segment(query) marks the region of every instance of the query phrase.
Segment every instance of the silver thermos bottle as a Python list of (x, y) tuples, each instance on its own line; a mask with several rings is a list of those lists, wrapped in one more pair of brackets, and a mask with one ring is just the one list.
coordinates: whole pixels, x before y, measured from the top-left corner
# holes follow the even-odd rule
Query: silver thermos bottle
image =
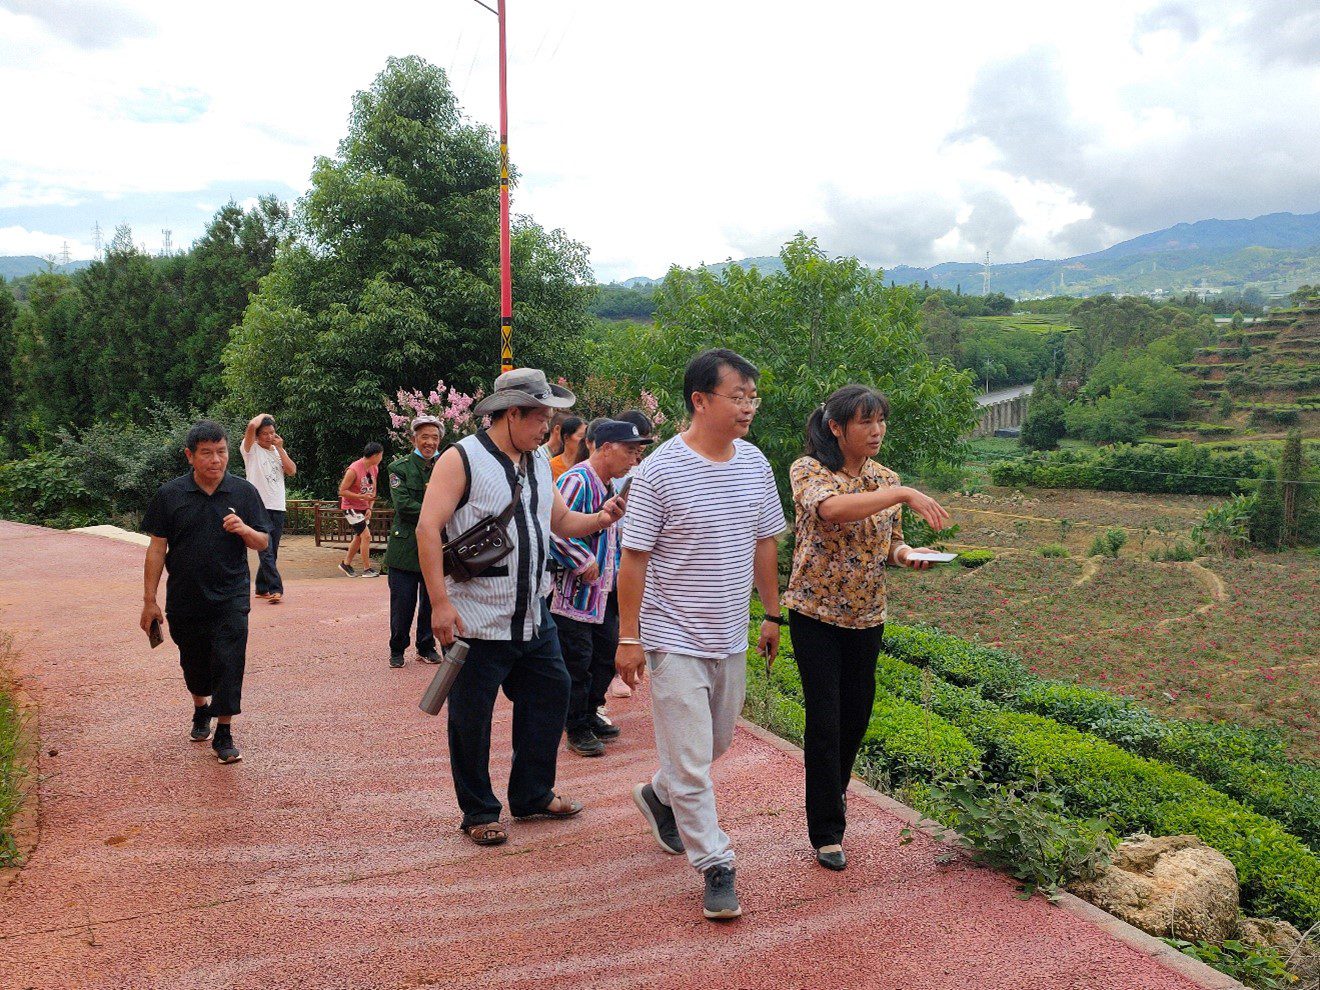
[(420, 709), (430, 715), (438, 714), (464, 664), (469, 648), (466, 642), (456, 639), (444, 655), (441, 663), (419, 703)]

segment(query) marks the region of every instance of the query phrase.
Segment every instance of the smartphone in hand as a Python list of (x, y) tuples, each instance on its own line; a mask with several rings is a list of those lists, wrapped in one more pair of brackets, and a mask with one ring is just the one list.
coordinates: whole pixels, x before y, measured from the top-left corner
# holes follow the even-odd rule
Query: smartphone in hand
[(622, 498), (626, 496), (629, 488), (633, 480), (633, 476), (627, 476), (624, 480), (622, 485), (616, 494), (616, 497)]
[(155, 648), (161, 645), (164, 641), (160, 622), (158, 619), (153, 619), (149, 626), (147, 633), (148, 640), (151, 648)]

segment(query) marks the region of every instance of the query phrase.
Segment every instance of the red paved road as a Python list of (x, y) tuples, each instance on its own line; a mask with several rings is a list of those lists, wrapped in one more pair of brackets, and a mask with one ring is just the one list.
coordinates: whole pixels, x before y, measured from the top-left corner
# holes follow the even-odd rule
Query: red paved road
[[(722, 817), (738, 848), (744, 919), (721, 927), (700, 919), (697, 878), (684, 862), (657, 850), (631, 804), (628, 791), (651, 767), (650, 727), (644, 699), (613, 704), (624, 737), (600, 760), (563, 757), (560, 787), (590, 805), (577, 821), (514, 824), (509, 845), (481, 851), (460, 835), (439, 721), (414, 707), (431, 670), (415, 663), (393, 672), (385, 664), (386, 582), (339, 579), (292, 582), (283, 606), (254, 605), (244, 716), (236, 727), (246, 760), (226, 768), (186, 737), (189, 704), (170, 645), (150, 652), (136, 627), (142, 551), (104, 539), (0, 523), (0, 623), (16, 637), (24, 683), (42, 705), (41, 839), (36, 852), (0, 903), (0, 987), (703, 987), (1052, 988), (1191, 989), (1191, 983), (1083, 920), (1036, 899), (1023, 903), (1006, 879), (965, 864), (937, 867), (933, 839), (898, 845), (899, 821), (863, 799), (853, 798), (849, 871), (831, 875), (812, 863), (805, 847), (800, 763), (745, 731), (717, 770)], [(507, 753), (507, 707), (497, 712), (501, 753)], [(508, 775), (501, 755), (495, 779)]]

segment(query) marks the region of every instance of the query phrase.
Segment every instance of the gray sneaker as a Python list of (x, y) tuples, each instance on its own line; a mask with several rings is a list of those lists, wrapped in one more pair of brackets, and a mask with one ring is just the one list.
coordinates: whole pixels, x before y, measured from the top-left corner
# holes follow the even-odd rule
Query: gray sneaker
[(705, 888), (703, 913), (706, 918), (716, 920), (727, 920), (740, 917), (742, 912), (735, 889), (735, 868), (714, 865), (705, 871)]
[(664, 851), (671, 854), (680, 855), (686, 851), (676, 824), (672, 809), (658, 799), (651, 783), (636, 784), (632, 793), (634, 802), (650, 826), (653, 836)]

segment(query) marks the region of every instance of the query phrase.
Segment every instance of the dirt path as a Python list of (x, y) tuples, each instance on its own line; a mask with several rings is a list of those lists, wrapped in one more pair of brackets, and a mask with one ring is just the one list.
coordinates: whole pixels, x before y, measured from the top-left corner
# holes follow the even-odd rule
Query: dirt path
[[(744, 919), (720, 928), (698, 917), (698, 880), (684, 862), (658, 852), (628, 799), (629, 787), (649, 771), (654, 754), (645, 697), (613, 704), (624, 735), (603, 760), (562, 759), (560, 788), (587, 801), (589, 810), (571, 823), (514, 823), (508, 846), (480, 851), (459, 834), (440, 721), (421, 714), (415, 704), (430, 671), (416, 664), (391, 672), (384, 661), (386, 582), (290, 578), (285, 605), (254, 605), (245, 707), (236, 732), (246, 760), (225, 768), (187, 739), (188, 703), (170, 647), (151, 652), (136, 627), (142, 551), (113, 541), (0, 523), (0, 624), (14, 634), (24, 686), (41, 703), (41, 840), (32, 858), (0, 900), (0, 985), (6, 988), (427, 987), (814, 987), (1186, 990), (1196, 985), (1071, 911), (1019, 900), (1007, 879), (963, 862), (937, 866), (940, 846), (924, 836), (900, 846), (901, 821), (860, 794), (851, 804), (849, 871), (831, 875), (810, 861), (801, 807), (802, 769), (793, 756), (743, 730), (717, 772), (722, 814), (739, 852)], [(495, 780), (508, 775), (508, 708), (497, 710)]]

